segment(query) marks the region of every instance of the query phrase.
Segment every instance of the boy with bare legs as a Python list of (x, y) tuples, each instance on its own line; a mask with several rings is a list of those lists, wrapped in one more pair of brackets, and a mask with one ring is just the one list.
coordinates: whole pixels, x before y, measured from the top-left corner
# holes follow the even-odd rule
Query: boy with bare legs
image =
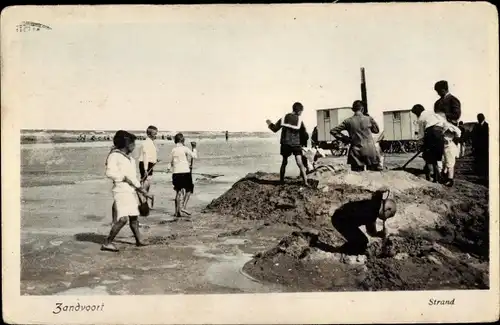
[(139, 212), (138, 205), (139, 205), (137, 193), (138, 192), (147, 197), (149, 197), (147, 193), (141, 186), (136, 174), (136, 168), (135, 161), (130, 155), (135, 148), (135, 135), (125, 131), (120, 130), (115, 135), (113, 141), (115, 147), (109, 155), (107, 160), (106, 169), (106, 176), (114, 181), (112, 190), (117, 221), (113, 224), (109, 235), (103, 244), (101, 250), (117, 252), (118, 248), (112, 243), (114, 239), (123, 227), (129, 220), (131, 229), (136, 241), (136, 246), (146, 246), (141, 240), (138, 220)]
[[(194, 189), (194, 185), (192, 177), (192, 160), (197, 158), (196, 142), (191, 142), (192, 150), (184, 145), (185, 140), (182, 132), (175, 135), (174, 141), (176, 145), (172, 150), (170, 168), (172, 172), (172, 183), (176, 192), (175, 205), (175, 217), (178, 218), (182, 217), (182, 213), (189, 215), (191, 214), (186, 210), (187, 204)], [(181, 199), (183, 195), (183, 201)]]

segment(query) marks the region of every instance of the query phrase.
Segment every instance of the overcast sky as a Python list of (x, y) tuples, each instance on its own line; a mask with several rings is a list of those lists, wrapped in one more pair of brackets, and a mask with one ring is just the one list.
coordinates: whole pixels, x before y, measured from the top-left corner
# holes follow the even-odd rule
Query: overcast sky
[(489, 110), (494, 109), (498, 74), (495, 54), (496, 14), (490, 6), (439, 4), (424, 5), (337, 5), (326, 7), (257, 6), (253, 8), (228, 6), (222, 7), (148, 8), (134, 9), (133, 13), (93, 9), (68, 16), (60, 15), (49, 18), (47, 11), (33, 14), (25, 19), (48, 25), (53, 29), (32, 33), (15, 33), (9, 72), (22, 86), (14, 90), (18, 99), (14, 106), (22, 112), (22, 128), (89, 129), (143, 129), (151, 123), (163, 130), (201, 130), (266, 131), (265, 119), (269, 118), (274, 121), (290, 110), (294, 101), (305, 104), (305, 123), (310, 130), (316, 123), (316, 108), (350, 106), (353, 101), (360, 98), (360, 67), (366, 67), (370, 112), (381, 124), (382, 110), (410, 109), (413, 104), (420, 103), (430, 110), (437, 96), (432, 88), (436, 80), (449, 80), (451, 91), (461, 100), (464, 120), (474, 120), (477, 113), (484, 112), (488, 119)]

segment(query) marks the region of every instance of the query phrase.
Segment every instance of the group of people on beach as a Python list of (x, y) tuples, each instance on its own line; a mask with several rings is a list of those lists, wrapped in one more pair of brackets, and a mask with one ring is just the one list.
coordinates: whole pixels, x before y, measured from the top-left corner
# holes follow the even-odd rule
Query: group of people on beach
[[(112, 241), (123, 227), (129, 222), (138, 247), (145, 245), (140, 237), (138, 217), (149, 213), (148, 200), (154, 200), (150, 193), (154, 166), (159, 162), (157, 148), (154, 142), (158, 133), (158, 128), (150, 125), (146, 131), (147, 137), (142, 146), (139, 156), (139, 168), (141, 179), (137, 180), (135, 160), (130, 156), (135, 148), (136, 136), (126, 131), (121, 130), (116, 133), (113, 139), (114, 146), (106, 159), (106, 176), (113, 181), (113, 223), (110, 233), (102, 247), (103, 250), (118, 251)], [(415, 104), (410, 111), (417, 116), (420, 129), (418, 133), (425, 163), (424, 171), (427, 180), (442, 183), (447, 186), (453, 186), (455, 160), (463, 150), (464, 122), (459, 122), (461, 115), (461, 105), (459, 100), (449, 92), (447, 80), (437, 81), (434, 88), (440, 98), (435, 102), (433, 112), (427, 110), (420, 104)], [(334, 137), (349, 146), (347, 162), (353, 171), (382, 171), (381, 151), (373, 136), (380, 132), (379, 127), (374, 119), (367, 114), (364, 103), (357, 99), (352, 106), (353, 115), (329, 131)], [(355, 214), (363, 214), (363, 218), (335, 218), (334, 225), (352, 244), (351, 251), (363, 251), (368, 243), (367, 239), (359, 230), (359, 226), (365, 225), (371, 235), (386, 237), (385, 221), (396, 214), (396, 203), (388, 197), (389, 189), (382, 189), (376, 192), (369, 204)], [(297, 102), (292, 105), (292, 111), (276, 122), (266, 121), (269, 129), (275, 133), (281, 130), (280, 149), (282, 160), (280, 171), (280, 184), (284, 183), (288, 160), (293, 154), (305, 187), (311, 187), (308, 181), (309, 163), (304, 153), (309, 137), (302, 119), (304, 108), (301, 103)], [(191, 142), (191, 150), (186, 146), (183, 134), (179, 133), (174, 136), (175, 146), (172, 150), (168, 170), (172, 172), (172, 183), (176, 192), (175, 203), (175, 220), (190, 214), (186, 209), (190, 197), (194, 190), (192, 174), (193, 160), (197, 158), (196, 142)], [(487, 172), (488, 164), (488, 127), (483, 114), (479, 114), (473, 133), (473, 144), (477, 167)], [(378, 218), (384, 221), (383, 231), (376, 231), (375, 223)], [(357, 224), (352, 221), (360, 219)], [(229, 135), (226, 131), (226, 142)]]
[[(417, 116), (420, 128), (419, 136), (422, 142), (422, 146), (423, 158), (426, 164), (424, 168), (426, 179), (435, 183), (441, 183), (452, 188), (454, 184), (454, 172), (456, 159), (465, 154), (466, 136), (466, 132), (463, 121), (460, 121), (461, 113), (461, 104), (458, 98), (450, 93), (447, 81), (441, 80), (436, 83), (434, 88), (440, 98), (434, 103), (434, 111), (427, 111), (422, 105), (418, 104), (414, 105), (411, 111)], [(488, 177), (489, 153), (488, 125), (485, 121), (485, 116), (481, 113), (477, 115), (478, 122), (474, 127), (472, 134), (472, 147), (475, 160), (476, 170), (476, 174)]]
[[(141, 179), (137, 179), (136, 165), (135, 160), (131, 155), (135, 149), (135, 142), (137, 138), (134, 134), (121, 130), (116, 132), (113, 138), (113, 147), (106, 159), (106, 176), (113, 181), (112, 193), (113, 197), (112, 217), (113, 221), (111, 231), (102, 246), (102, 250), (117, 252), (118, 248), (112, 242), (120, 231), (128, 222), (134, 236), (137, 246), (146, 246), (140, 236), (138, 216), (149, 214), (149, 205), (148, 200), (154, 201), (154, 197), (149, 194), (152, 183), (153, 169), (159, 161), (157, 148), (154, 142), (158, 133), (158, 128), (154, 126), (149, 126), (146, 131), (147, 137), (143, 143), (139, 155), (139, 170)], [(186, 210), (189, 199), (194, 190), (194, 185), (192, 177), (193, 160), (197, 158), (196, 142), (191, 142), (191, 149), (185, 146), (185, 138), (181, 132), (174, 136), (175, 147), (172, 149), (167, 171), (172, 172), (172, 183), (176, 192), (175, 205), (175, 216), (176, 220), (191, 213)]]
[[(440, 97), (434, 104), (434, 112), (428, 111), (420, 104), (413, 105), (411, 112), (417, 116), (419, 128), (417, 132), (425, 165), (424, 169), (427, 180), (440, 183), (451, 187), (454, 183), (454, 170), (456, 159), (464, 153), (464, 136), (465, 130), (461, 118), (461, 105), (459, 100), (449, 92), (448, 81), (442, 80), (435, 83), (434, 89)], [(357, 99), (352, 106), (354, 114), (332, 129), (330, 133), (341, 142), (349, 146), (347, 162), (350, 166), (352, 171), (383, 171), (381, 149), (373, 135), (380, 132), (379, 126), (373, 118), (367, 114), (364, 103)], [(282, 162), (280, 170), (280, 182), (284, 183), (286, 167), (290, 156), (294, 155), (302, 179), (305, 186), (309, 186), (307, 179), (308, 164), (303, 152), (309, 138), (304, 124), (301, 118), (304, 108), (301, 103), (295, 102), (292, 107), (292, 112), (287, 114), (276, 122), (266, 121), (270, 130), (274, 132), (281, 130), (280, 151), (282, 158)], [(487, 170), (488, 154), (488, 127), (483, 114), (478, 114), (478, 124), (474, 127), (473, 136), (473, 147), (477, 170)]]
[[(425, 176), (428, 181), (438, 182), (450, 187), (454, 185), (454, 170), (456, 159), (463, 153), (464, 137), (464, 129), (463, 122), (459, 121), (461, 116), (461, 105), (459, 100), (449, 92), (448, 81), (442, 80), (435, 83), (434, 88), (440, 98), (435, 103), (433, 112), (427, 110), (420, 104), (415, 104), (410, 111), (418, 117), (420, 150), (423, 154)], [(359, 228), (364, 225), (369, 235), (385, 238), (387, 234), (384, 222), (396, 214), (396, 202), (388, 198), (389, 190), (384, 188), (375, 192), (372, 198), (362, 205), (349, 205), (336, 211), (332, 218), (333, 226), (348, 240), (343, 250), (351, 254), (359, 254), (365, 251), (369, 241)], [(374, 119), (366, 113), (364, 102), (357, 100), (352, 105), (353, 115), (329, 131), (334, 137), (349, 146), (347, 162), (350, 166), (352, 171), (361, 172), (365, 170), (372, 171), (382, 171), (381, 158), (381, 150), (373, 136), (380, 132), (379, 127)], [(295, 102), (292, 107), (292, 111), (274, 123), (269, 120), (265, 121), (272, 132), (281, 130), (280, 151), (282, 158), (280, 173), (280, 184), (284, 183), (289, 156), (294, 155), (304, 186), (309, 187), (307, 176), (307, 162), (304, 158), (304, 148), (307, 144), (308, 137), (306, 129), (301, 117), (304, 108), (301, 103)], [(478, 123), (473, 130), (473, 144), (476, 166), (484, 171), (488, 169), (488, 127), (483, 114), (478, 114)], [(383, 220), (383, 228), (380, 232), (376, 230), (376, 219)]]

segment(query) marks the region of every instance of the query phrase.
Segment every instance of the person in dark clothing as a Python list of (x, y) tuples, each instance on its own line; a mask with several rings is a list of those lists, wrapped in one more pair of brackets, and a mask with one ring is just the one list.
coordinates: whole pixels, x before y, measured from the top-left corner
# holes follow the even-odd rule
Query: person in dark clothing
[(465, 154), (465, 147), (467, 138), (466, 133), (466, 132), (463, 121), (460, 121), (458, 125), (459, 128), (461, 132), (461, 135), (459, 141), (459, 157), (463, 157)]
[[(306, 130), (304, 126), (304, 128), (301, 128), (300, 139), (300, 144), (302, 148), (307, 147), (307, 144), (309, 139), (309, 135)], [(309, 174), (309, 166), (307, 157), (303, 154), (302, 155), (302, 162), (305, 168), (307, 174), (308, 172)]]
[(458, 126), (458, 122), (461, 116), (461, 104), (459, 100), (449, 92), (448, 81), (442, 80), (436, 83), (434, 88), (440, 98), (435, 102), (434, 107), (434, 112), (446, 118), (447, 121), (456, 126)]
[[(355, 115), (345, 120), (330, 131), (333, 136), (345, 143), (349, 143), (350, 144), (347, 163), (351, 166), (351, 170), (356, 171), (363, 171), (366, 165), (368, 170), (376, 171), (380, 169), (380, 157), (377, 150), (374, 139), (372, 134), (379, 134), (379, 127), (372, 117), (363, 114), (364, 107), (361, 101), (357, 100), (353, 104), (352, 109)], [(341, 131), (347, 131), (350, 136), (345, 136)]]
[(484, 176), (488, 177), (489, 159), (489, 128), (488, 124), (485, 120), (485, 115), (481, 113), (477, 115), (478, 123), (474, 127), (472, 133), (472, 144), (475, 163), (476, 170), (478, 174)]
[(301, 135), (306, 131), (304, 123), (302, 122), (301, 115), (304, 109), (302, 104), (298, 102), (293, 103), (292, 112), (287, 114), (275, 123), (268, 120), (266, 122), (270, 130), (276, 133), (281, 129), (280, 152), (282, 156), (282, 162), (280, 170), (280, 183), (284, 184), (286, 168), (288, 163), (288, 158), (292, 155), (294, 155), (295, 159), (305, 186), (308, 186), (306, 170), (302, 160), (303, 153), (301, 145)]
[[(371, 199), (350, 202), (345, 204), (335, 211), (332, 217), (332, 223), (335, 228), (347, 241), (340, 249), (343, 253), (351, 255), (359, 255), (365, 253), (368, 245), (368, 239), (360, 229), (361, 226), (365, 226), (367, 233), (371, 236), (385, 238), (387, 234), (385, 223), (387, 219), (392, 218), (396, 213), (396, 204), (394, 200), (388, 198), (389, 190), (384, 188), (377, 191), (373, 194)], [(376, 223), (377, 219), (383, 220), (383, 229), (377, 232)]]
[(318, 131), (317, 127), (318, 126), (314, 127), (311, 137), (311, 146), (314, 148), (318, 146), (319, 145), (318, 140)]
[(420, 104), (417, 104), (412, 107), (411, 112), (417, 116), (418, 120), (419, 130), (418, 135), (423, 144), (423, 158), (426, 164), (424, 171), (426, 175), (426, 179), (430, 181), (432, 171), (433, 177), (433, 182), (438, 183), (440, 180), (440, 174), (438, 166), (438, 162), (441, 162), (444, 154), (444, 142), (443, 129), (445, 120), (438, 114), (432, 112), (426, 111), (424, 107)]

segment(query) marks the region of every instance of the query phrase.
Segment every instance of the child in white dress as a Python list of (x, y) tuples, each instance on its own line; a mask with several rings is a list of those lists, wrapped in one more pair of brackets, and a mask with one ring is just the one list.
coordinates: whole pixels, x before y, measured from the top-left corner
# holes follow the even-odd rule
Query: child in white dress
[(134, 151), (136, 137), (132, 134), (128, 132), (120, 130), (115, 135), (113, 139), (114, 148), (110, 153), (107, 159), (106, 170), (106, 176), (114, 181), (112, 191), (116, 209), (116, 216), (118, 220), (112, 227), (109, 235), (101, 249), (115, 252), (119, 251), (112, 242), (121, 229), (126, 225), (128, 220), (130, 221), (130, 227), (134, 235), (137, 246), (145, 246), (140, 237), (138, 218), (139, 214), (139, 202), (137, 192), (149, 197), (137, 178), (135, 160), (129, 155)]

